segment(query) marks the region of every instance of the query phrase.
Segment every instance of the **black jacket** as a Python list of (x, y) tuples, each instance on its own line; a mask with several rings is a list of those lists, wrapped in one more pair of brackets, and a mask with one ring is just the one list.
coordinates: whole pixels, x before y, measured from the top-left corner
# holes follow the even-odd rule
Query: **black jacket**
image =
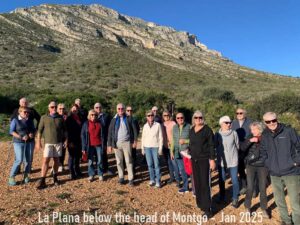
[(212, 130), (206, 125), (204, 125), (204, 126), (200, 131), (195, 133), (194, 127), (191, 127), (189, 136), (190, 140), (189, 146), (190, 152), (191, 155), (193, 160), (202, 159), (209, 159), (214, 160), (216, 156), (215, 152), (214, 141), (214, 135)]
[(255, 142), (250, 142), (251, 137), (247, 139), (240, 144), (240, 149), (247, 154), (245, 154), (245, 164), (252, 166), (259, 167), (264, 167), (264, 159), (262, 153), (261, 155), (260, 146), (260, 142), (254, 143)]
[(252, 120), (246, 117), (244, 122), (242, 126), (240, 128), (239, 121), (237, 120), (233, 120), (232, 125), (232, 129), (236, 131), (238, 135), (239, 141), (242, 142), (247, 138), (245, 137), (249, 137), (251, 134), (250, 129), (250, 125), (252, 122)]
[[(117, 115), (111, 120), (108, 132), (107, 146), (110, 146), (114, 148), (117, 148), (117, 144), (116, 146), (117, 140), (117, 135), (120, 125), (120, 123), (117, 123), (115, 122), (120, 120), (120, 117)], [(132, 143), (138, 139), (136, 127), (134, 124), (132, 119), (124, 114), (123, 118), (124, 117), (126, 121), (125, 123), (129, 133), (130, 138), (130, 142)]]
[(274, 133), (270, 129), (265, 129), (262, 135), (261, 146), (261, 152), (264, 158), (265, 166), (270, 170), (270, 175), (275, 176), (300, 175), (300, 141), (296, 131), (292, 128), (279, 123), (277, 128)]

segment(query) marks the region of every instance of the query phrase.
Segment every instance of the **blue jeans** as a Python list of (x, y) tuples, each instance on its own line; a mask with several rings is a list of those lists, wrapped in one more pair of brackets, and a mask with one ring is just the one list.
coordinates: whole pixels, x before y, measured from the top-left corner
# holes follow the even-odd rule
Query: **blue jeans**
[(15, 159), (10, 173), (10, 177), (12, 177), (16, 176), (19, 170), (20, 166), (23, 161), (24, 164), (24, 172), (25, 174), (29, 174), (31, 170), (32, 158), (32, 154), (34, 146), (34, 142), (22, 143), (13, 142), (14, 147)]
[(163, 147), (163, 153), (165, 161), (167, 165), (170, 177), (170, 180), (173, 181), (175, 180), (174, 174), (174, 170), (172, 161), (170, 155), (170, 149)]
[(238, 166), (234, 167), (226, 168), (219, 166), (218, 165), (219, 178), (219, 182), (220, 194), (221, 198), (224, 198), (225, 196), (225, 189), (226, 171), (228, 168), (231, 177), (232, 183), (232, 199), (234, 200), (238, 200), (239, 188), (238, 175), (237, 177), (238, 171)]
[[(103, 170), (104, 172), (103, 165), (103, 150), (101, 146), (90, 146), (88, 150), (88, 175), (90, 176), (94, 176), (95, 174), (94, 165), (93, 167), (93, 162), (96, 161), (97, 163), (97, 168), (98, 174), (99, 176), (103, 176)], [(94, 157), (96, 156), (97, 158)]]
[[(175, 173), (175, 178), (176, 176), (177, 178), (178, 176), (178, 180), (177, 179), (176, 177), (176, 179), (178, 182), (179, 178), (179, 176), (178, 172), (180, 172), (183, 182), (183, 189), (187, 191), (189, 190), (188, 179), (188, 177), (185, 171), (184, 166), (183, 159), (175, 159), (175, 160), (177, 167), (177, 172), (176, 170), (176, 169), (174, 169)], [(177, 176), (176, 174), (177, 173)]]
[(173, 169), (176, 182), (179, 183), (181, 180), (178, 167), (176, 160), (177, 159), (175, 159), (171, 160), (171, 161)]
[(148, 168), (150, 176), (150, 181), (156, 182), (156, 184), (160, 184), (160, 178), (161, 178), (159, 162), (158, 148), (145, 147), (145, 152)]

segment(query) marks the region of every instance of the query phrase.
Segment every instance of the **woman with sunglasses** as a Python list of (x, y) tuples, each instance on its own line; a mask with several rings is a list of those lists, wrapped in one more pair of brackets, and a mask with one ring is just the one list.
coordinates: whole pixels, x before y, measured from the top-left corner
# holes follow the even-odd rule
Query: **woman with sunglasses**
[(88, 173), (89, 177), (87, 181), (92, 182), (94, 178), (95, 172), (93, 164), (95, 160), (95, 155), (97, 158), (97, 170), (100, 182), (103, 181), (103, 169), (104, 171), (103, 164), (103, 137), (101, 124), (99, 120), (97, 120), (97, 115), (96, 111), (92, 109), (93, 110), (89, 110), (87, 118), (88, 119), (83, 125), (81, 131), (82, 148), (82, 152), (83, 154), (87, 154), (88, 158)]
[(213, 131), (205, 123), (203, 115), (201, 111), (196, 111), (193, 116), (192, 121), (192, 126), (190, 130), (190, 141), (189, 148), (191, 156), (192, 164), (193, 178), (196, 196), (196, 201), (197, 205), (204, 213), (207, 217), (211, 217), (211, 188), (210, 184), (211, 184), (210, 170), (214, 170), (216, 166), (215, 163), (215, 159), (214, 136)]
[(215, 143), (217, 155), (217, 161), (219, 176), (219, 180), (220, 196), (219, 201), (220, 203), (225, 202), (225, 187), (226, 173), (228, 169), (232, 182), (233, 186), (232, 191), (232, 206), (237, 209), (238, 205), (239, 184), (238, 179), (238, 158), (239, 140), (236, 131), (231, 129), (231, 120), (229, 116), (224, 116), (220, 118), (219, 123), (221, 128), (215, 135)]
[(161, 125), (157, 122), (154, 121), (154, 114), (152, 111), (148, 111), (146, 114), (147, 121), (143, 127), (141, 143), (142, 155), (146, 155), (146, 159), (148, 167), (150, 178), (149, 186), (155, 186), (156, 188), (160, 188), (161, 186), (160, 178), (161, 178), (159, 161), (159, 157), (162, 153), (163, 140), (162, 131)]
[(29, 119), (29, 109), (26, 107), (20, 107), (18, 111), (19, 113), (18, 117), (13, 119), (10, 125), (10, 129), (9, 133), (13, 136), (13, 143), (15, 155), (15, 160), (13, 166), (11, 170), (8, 185), (12, 186), (16, 185), (15, 177), (23, 161), (24, 164), (24, 173), (23, 182), (28, 183), (30, 179), (29, 174), (31, 170), (31, 163), (32, 165), (31, 159), (34, 157), (31, 157), (30, 153), (33, 152), (34, 144), (34, 138), (36, 130), (32, 119)]

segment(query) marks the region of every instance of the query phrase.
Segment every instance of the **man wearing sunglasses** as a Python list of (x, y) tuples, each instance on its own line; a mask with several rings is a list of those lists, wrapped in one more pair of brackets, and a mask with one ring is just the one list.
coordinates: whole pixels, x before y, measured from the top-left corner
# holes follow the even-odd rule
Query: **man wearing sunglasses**
[[(49, 165), (51, 159), (52, 157), (54, 162), (53, 169), (53, 180), (55, 185), (60, 185), (57, 176), (58, 169), (59, 163), (59, 158), (62, 154), (63, 139), (67, 137), (67, 131), (65, 123), (63, 117), (57, 113), (57, 106), (55, 102), (51, 101), (48, 106), (48, 110), (49, 110), (47, 114), (42, 116), (39, 124), (37, 136), (37, 150), (42, 149), (42, 145), (41, 138), (44, 137), (44, 141), (45, 145), (44, 146), (42, 167), (41, 172), (41, 178), (38, 184), (37, 188), (42, 189), (46, 187), (46, 183), (45, 181)], [(65, 139), (65, 146), (67, 146), (67, 139)]]
[[(266, 128), (262, 135), (261, 146), (261, 152), (265, 161), (265, 165), (269, 170), (271, 177), (271, 182), (276, 204), (278, 208), (282, 222), (281, 225), (296, 224), (300, 224), (300, 140), (298, 135), (294, 129), (284, 124), (278, 122), (277, 115), (273, 112), (268, 112), (264, 114), (263, 118)], [(287, 192), (291, 206), (292, 212), (292, 218), (289, 216), (288, 211), (287, 204), (285, 200), (285, 194), (284, 190), (286, 186)]]
[(117, 109), (117, 113), (111, 121), (108, 132), (107, 150), (109, 154), (113, 151), (111, 150), (114, 149), (117, 165), (119, 180), (119, 184), (124, 184), (124, 165), (123, 160), (125, 156), (126, 168), (127, 166), (129, 185), (134, 186), (134, 181), (132, 157), (132, 148), (136, 148), (137, 138), (137, 133), (136, 128), (133, 123), (132, 119), (125, 114), (125, 108), (124, 104), (120, 103), (116, 107)]
[[(247, 117), (246, 113), (247, 113), (245, 109), (241, 108), (237, 108), (236, 113), (236, 119), (232, 121), (232, 130), (236, 130), (239, 140), (240, 143), (244, 142), (247, 137), (251, 134), (250, 129), (250, 125), (253, 121)], [(245, 153), (243, 151), (239, 150), (239, 156), (238, 171), (241, 184), (241, 187), (240, 194), (245, 194), (247, 190), (246, 180), (245, 165), (244, 161), (245, 157)]]

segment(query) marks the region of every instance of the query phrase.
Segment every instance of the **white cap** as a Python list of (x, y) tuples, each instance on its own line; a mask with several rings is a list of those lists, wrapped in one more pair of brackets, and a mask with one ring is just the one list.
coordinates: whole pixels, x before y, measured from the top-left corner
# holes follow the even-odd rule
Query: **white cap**
[(219, 123), (220, 125), (225, 122), (231, 122), (231, 120), (229, 116), (224, 116), (219, 119)]

